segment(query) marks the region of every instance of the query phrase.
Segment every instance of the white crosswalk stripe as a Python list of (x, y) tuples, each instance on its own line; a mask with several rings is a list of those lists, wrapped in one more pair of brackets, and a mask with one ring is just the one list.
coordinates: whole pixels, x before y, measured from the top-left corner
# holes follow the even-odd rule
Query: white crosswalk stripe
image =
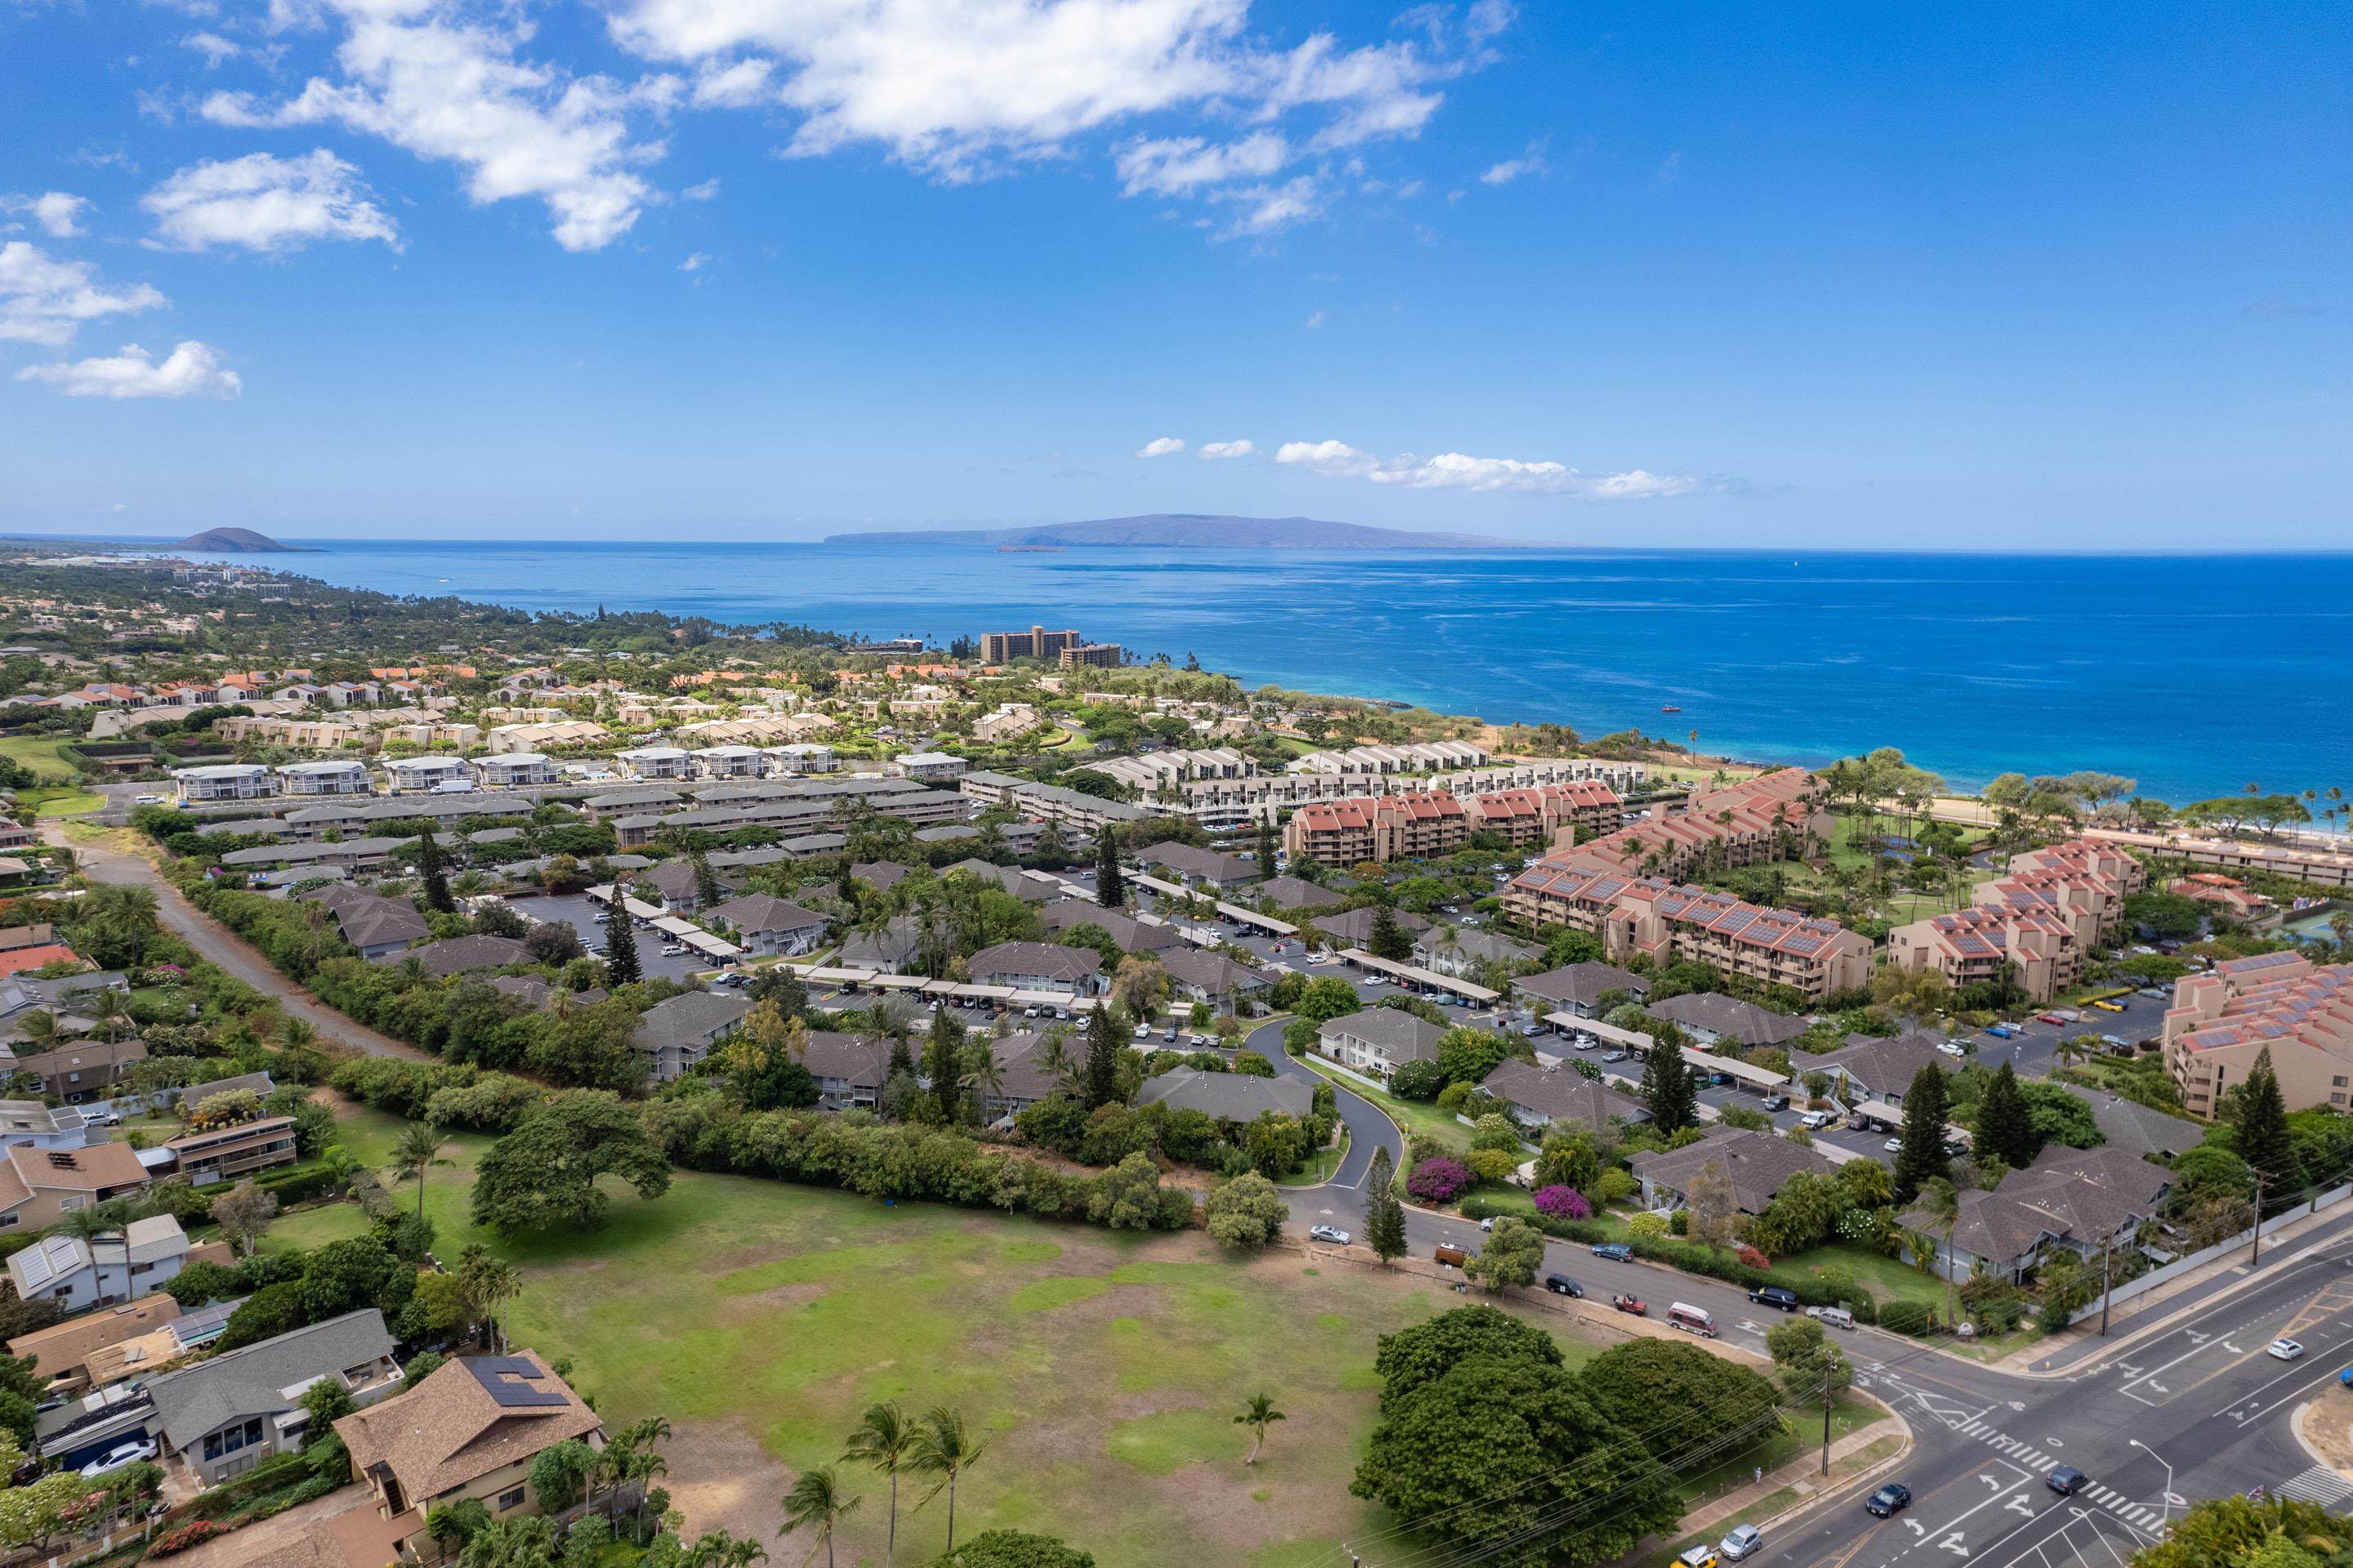
[[(2101, 1483), (2086, 1482), (2076, 1494), (2146, 1534), (2158, 1533), (2166, 1523), (2164, 1515)], [(2342, 1507), (2353, 1501), (2353, 1486), (2325, 1467), (2316, 1467), (2277, 1489), (2277, 1494)], [(2061, 1461), (1979, 1421), (1955, 1428), (2046, 1476), (2059, 1467)]]
[(2274, 1488), (2278, 1496), (2318, 1503), (2326, 1507), (2341, 1507), (2353, 1498), (2353, 1486), (2328, 1467), (2315, 1466)]

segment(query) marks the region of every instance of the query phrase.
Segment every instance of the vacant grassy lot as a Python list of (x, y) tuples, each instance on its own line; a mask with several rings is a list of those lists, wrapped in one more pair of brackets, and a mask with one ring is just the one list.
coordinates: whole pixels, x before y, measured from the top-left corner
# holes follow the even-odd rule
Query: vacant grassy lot
[[(615, 1421), (661, 1413), (678, 1427), (670, 1485), (695, 1527), (755, 1531), (786, 1562), (807, 1549), (776, 1542), (781, 1497), (798, 1467), (832, 1461), (863, 1405), (893, 1397), (918, 1410), (946, 1403), (992, 1436), (993, 1447), (959, 1489), (959, 1535), (999, 1524), (1050, 1531), (1089, 1547), (1104, 1563), (1158, 1568), (1212, 1562), (1266, 1568), (1333, 1561), (1339, 1542), (1381, 1522), (1345, 1489), (1374, 1414), (1374, 1340), (1461, 1299), (1429, 1280), (1365, 1266), (1316, 1264), (1286, 1251), (1236, 1264), (1198, 1234), (1145, 1238), (925, 1205), (890, 1206), (841, 1193), (686, 1172), (654, 1203), (620, 1195), (603, 1231), (503, 1243), (477, 1233), (464, 1212), (474, 1165), (488, 1140), (454, 1138), (426, 1189), (443, 1257), (483, 1238), (522, 1266), (526, 1289), (508, 1313), (512, 1336), (546, 1354), (572, 1357), (576, 1380)], [(884, 1487), (866, 1472), (843, 1472), (868, 1504), (843, 1530), (841, 1563), (881, 1562)], [(316, 1245), (360, 1229), (357, 1207), (347, 1204), (286, 1216), (269, 1233), (270, 1246)], [(901, 1561), (925, 1562), (944, 1544), (944, 1502), (911, 1513), (923, 1489), (902, 1485)], [(1249, 1435), (1230, 1418), (1261, 1389), (1286, 1413), (1258, 1467), (1243, 1467)], [(398, 1121), (359, 1110), (344, 1119), (344, 1145), (373, 1165), (385, 1158)], [(1531, 1308), (1577, 1365), (1610, 1340), (1566, 1338), (1560, 1316)]]
[(62, 783), (71, 779), (74, 770), (60, 755), (60, 743), (54, 739), (38, 736), (13, 736), (0, 739), (0, 757), (17, 763), (30, 769), (41, 783)]

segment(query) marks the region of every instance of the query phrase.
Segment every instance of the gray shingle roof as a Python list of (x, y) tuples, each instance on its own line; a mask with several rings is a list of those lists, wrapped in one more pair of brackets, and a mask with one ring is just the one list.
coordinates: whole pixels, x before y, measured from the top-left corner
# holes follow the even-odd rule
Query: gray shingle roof
[(1778, 1045), (1806, 1032), (1806, 1020), (1771, 1012), (1752, 1003), (1715, 993), (1689, 993), (1646, 1004), (1649, 1013), (1690, 1028), (1704, 1029), (1745, 1046)]
[(1800, 1171), (1826, 1176), (1836, 1171), (1833, 1163), (1821, 1154), (1766, 1131), (1720, 1127), (1712, 1128), (1701, 1141), (1680, 1149), (1638, 1155), (1630, 1162), (1636, 1177), (1678, 1192), (1688, 1192), (1690, 1182), (1704, 1166), (1721, 1161), (1738, 1206), (1744, 1213), (1760, 1213), (1788, 1177)]
[(1570, 1121), (1600, 1132), (1612, 1118), (1637, 1124), (1649, 1120), (1649, 1109), (1640, 1101), (1565, 1066), (1546, 1069), (1514, 1059), (1499, 1064), (1481, 1086), (1497, 1099), (1524, 1107), (1552, 1121)]
[(992, 945), (973, 954), (967, 961), (967, 971), (976, 982), (990, 975), (1038, 976), (1075, 983), (1094, 977), (1101, 969), (1100, 955), (1091, 950), (1039, 942), (1015, 941)]
[(1401, 1008), (1373, 1007), (1326, 1021), (1318, 1026), (1318, 1035), (1327, 1041), (1352, 1036), (1381, 1049), (1392, 1064), (1413, 1060), (1434, 1060), (1445, 1029)]
[(147, 1385), (165, 1434), (174, 1447), (185, 1448), (233, 1419), (275, 1414), (294, 1408), (300, 1400), (284, 1390), (391, 1355), (396, 1346), (377, 1308), (366, 1308), (216, 1356), (195, 1365), (153, 1379)]
[(1229, 991), (1248, 991), (1270, 983), (1268, 976), (1258, 969), (1235, 962), (1225, 955), (1187, 947), (1180, 947), (1160, 953), (1157, 959), (1172, 980), (1215, 996)]
[(638, 1048), (651, 1052), (666, 1047), (701, 1046), (717, 1032), (739, 1022), (751, 1010), (752, 1001), (739, 995), (705, 991), (692, 991), (671, 997), (653, 1006), (641, 1015), (633, 1037)]
[(427, 973), (439, 978), (475, 969), (497, 968), (531, 961), (529, 951), (521, 940), (488, 935), (470, 935), (429, 943), (403, 952), (384, 955), (378, 961), (386, 964), (405, 964), (411, 957), (422, 962)]
[(1218, 1120), (1248, 1123), (1269, 1110), (1303, 1119), (1313, 1113), (1314, 1086), (1296, 1078), (1267, 1078), (1231, 1073), (1208, 1073), (1185, 1067), (1146, 1080), (1138, 1092), (1138, 1104), (1164, 1103), (1173, 1109), (1199, 1109)]
[(1522, 994), (1565, 1006), (1592, 1006), (1603, 992), (1613, 990), (1625, 990), (1639, 997), (1647, 997), (1649, 982), (1644, 978), (1604, 962), (1582, 962), (1514, 980), (1512, 988)]
[(827, 917), (790, 901), (765, 894), (749, 894), (727, 901), (704, 911), (705, 917), (724, 921), (746, 932), (795, 931), (824, 927)]

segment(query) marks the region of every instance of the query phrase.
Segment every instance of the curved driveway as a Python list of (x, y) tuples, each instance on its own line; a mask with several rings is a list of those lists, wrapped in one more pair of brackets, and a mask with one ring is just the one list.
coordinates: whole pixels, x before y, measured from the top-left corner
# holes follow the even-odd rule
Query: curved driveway
[[(1335, 1108), (1349, 1132), (1349, 1150), (1332, 1179), (1316, 1188), (1293, 1190), (1293, 1197), (1330, 1200), (1337, 1196), (1334, 1189), (1354, 1192), (1360, 1189), (1376, 1148), (1388, 1147), (1393, 1162), (1401, 1163), (1404, 1152), (1403, 1136), (1384, 1111), (1335, 1081)], [(1286, 1053), (1282, 1037), (1285, 1021), (1262, 1024), (1247, 1037), (1244, 1046), (1269, 1058), (1279, 1075), (1317, 1084), (1327, 1080)], [(1324, 1223), (1329, 1211), (1316, 1214), (1313, 1223)], [(1348, 1229), (1359, 1228), (1351, 1220), (1339, 1220)]]

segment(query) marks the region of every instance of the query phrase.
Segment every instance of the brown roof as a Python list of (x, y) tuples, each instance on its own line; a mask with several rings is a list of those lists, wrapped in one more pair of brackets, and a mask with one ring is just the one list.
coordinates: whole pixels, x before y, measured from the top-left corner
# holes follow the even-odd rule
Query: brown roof
[(124, 1305), (95, 1310), (15, 1338), (7, 1341), (6, 1350), (11, 1356), (36, 1358), (37, 1370), (51, 1377), (86, 1364), (92, 1353), (156, 1330), (181, 1315), (181, 1308), (168, 1293), (157, 1292)]
[(26, 1145), (10, 1145), (5, 1152), (18, 1180), (33, 1190), (95, 1191), (105, 1188), (139, 1185), (148, 1181), (148, 1172), (128, 1143), (108, 1142), (69, 1150), (47, 1150)]
[(528, 1459), (559, 1442), (601, 1432), (600, 1419), (571, 1389), (527, 1351), (506, 1357), (469, 1357), (453, 1360), (400, 1395), (339, 1419), (333, 1425), (347, 1445), (355, 1472), (364, 1477), (380, 1464), (397, 1480), (406, 1499), (418, 1505), (506, 1466)]

